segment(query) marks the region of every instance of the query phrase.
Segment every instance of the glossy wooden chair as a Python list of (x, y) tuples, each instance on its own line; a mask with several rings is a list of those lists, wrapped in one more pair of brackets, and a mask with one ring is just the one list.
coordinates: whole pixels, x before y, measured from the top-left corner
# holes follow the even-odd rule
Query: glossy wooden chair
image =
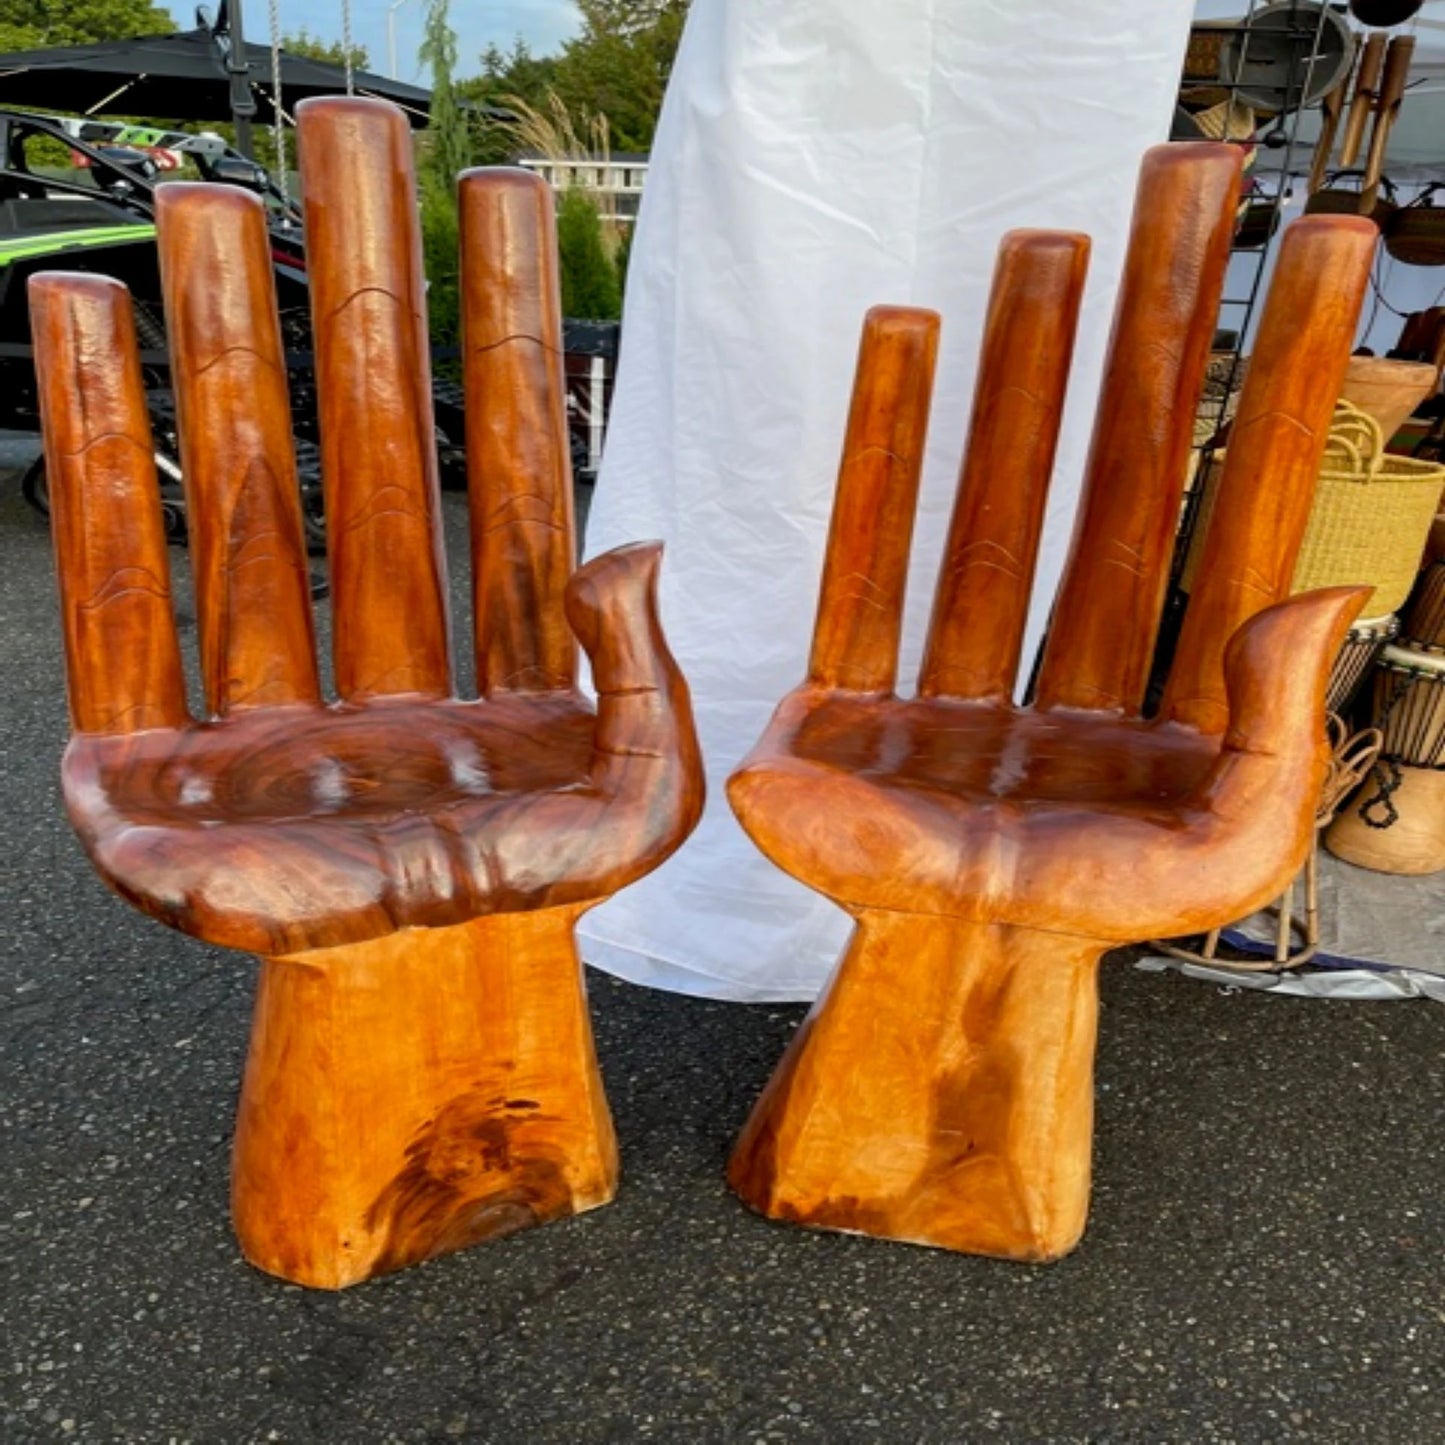
[(883, 307), (866, 318), (807, 680), (783, 701), (760, 743), (729, 782), (731, 802), (754, 841), (777, 865), (846, 908), (857, 924), (839, 967), (756, 1106), (731, 1159), (731, 1184), (755, 1208), (780, 1219), (1019, 1259), (1050, 1260), (1072, 1248), (1084, 1226), (1089, 1188), (1098, 960), (1110, 947), (1222, 925), (1278, 894), (1306, 856), (1325, 763), (1324, 688), (1336, 648), (1366, 592), (1344, 588), (1284, 602), (1333, 405), (1352, 341), (1376, 234), (1367, 220), (1317, 217), (1287, 233), (1233, 432), (1208, 550), (1158, 717), (1141, 717), (1179, 510), (1194, 407), (1215, 319), (1238, 196), (1238, 152), (1192, 143), (1158, 148), (1146, 156), (1077, 527), (1031, 706), (1011, 704), (1088, 248), (1082, 235), (1025, 230), (1003, 240), (985, 330), (971, 429), (916, 696), (895, 695), (900, 617), (939, 325), (932, 312)]
[[(573, 931), (578, 915), (666, 858), (697, 820), (703, 784), (686, 689), (661, 635), (655, 610), (656, 544), (621, 548), (576, 571), (551, 192), (519, 170), (477, 170), (461, 178), (466, 383), (478, 701), (453, 692), (411, 139), (401, 112), (378, 102), (330, 98), (302, 104), (299, 122), (322, 423), (338, 703), (325, 701), (316, 656), (267, 233), (259, 201), (233, 188), (171, 184), (158, 193), (160, 247), (183, 440), (205, 708), (188, 712), (129, 299), (117, 282), (71, 274), (37, 276), (31, 287), (74, 734), (63, 761), (64, 798), (99, 873), (138, 908), (210, 943), (256, 952), (263, 961), (233, 1159), (233, 1218), (248, 1259), (302, 1284), (334, 1287), (608, 1201), (616, 1187), (617, 1150), (595, 1058)], [(591, 656), (597, 711), (576, 688), (577, 638)]]

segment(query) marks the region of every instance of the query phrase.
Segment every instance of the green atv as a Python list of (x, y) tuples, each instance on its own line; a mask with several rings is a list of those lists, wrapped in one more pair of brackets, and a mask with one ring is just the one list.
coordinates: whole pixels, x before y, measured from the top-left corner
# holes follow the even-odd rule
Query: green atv
[[(59, 269), (102, 273), (126, 283), (132, 294), (167, 533), (175, 541), (185, 540), (185, 507), (154, 226), (155, 190), (169, 179), (190, 179), (243, 186), (261, 196), (267, 207), (283, 340), (286, 347), (299, 482), (310, 542), (318, 549), (324, 540), (318, 425), (305, 261), (299, 208), (279, 191), (262, 167), (231, 150), (219, 136), (0, 109), (0, 429), (35, 431), (40, 427), (26, 295), (27, 279), (37, 271)], [(434, 389), (435, 420), (443, 480), (453, 486), (464, 480), (462, 388), (440, 379)], [(22, 478), (23, 495), (41, 512), (49, 514), (43, 457)]]

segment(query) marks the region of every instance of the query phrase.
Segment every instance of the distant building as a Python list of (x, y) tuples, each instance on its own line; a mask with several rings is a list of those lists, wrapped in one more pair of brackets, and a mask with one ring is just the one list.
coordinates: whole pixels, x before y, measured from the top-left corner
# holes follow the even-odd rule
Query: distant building
[(519, 164), (543, 176), (556, 191), (576, 186), (595, 193), (602, 220), (629, 225), (635, 222), (649, 162), (647, 154), (614, 153), (604, 158), (585, 156), (556, 158), (525, 154), (518, 159)]

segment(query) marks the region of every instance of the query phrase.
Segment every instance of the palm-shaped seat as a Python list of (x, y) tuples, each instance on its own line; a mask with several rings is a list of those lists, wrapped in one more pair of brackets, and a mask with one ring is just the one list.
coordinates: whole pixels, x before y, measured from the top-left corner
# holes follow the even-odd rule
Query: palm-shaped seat
[[(453, 688), (411, 140), (401, 112), (374, 101), (304, 103), (299, 116), (334, 609), (334, 704), (324, 699), (314, 640), (265, 216), (257, 199), (230, 188), (173, 184), (158, 193), (159, 242), (179, 412), (205, 692), (204, 714), (188, 711), (128, 295), (116, 282), (71, 274), (36, 277), (32, 295), (74, 732), (62, 766), (66, 806), (99, 873), (139, 908), (208, 942), (257, 952), (264, 960), (233, 1161), (233, 1206), (243, 1249), (259, 1266), (303, 1283), (335, 1286), (608, 1200), (616, 1184), (616, 1149), (594, 1055), (572, 930), (580, 913), (658, 864), (686, 836), (701, 806), (701, 772), (686, 690), (657, 626), (655, 544), (618, 549), (575, 572), (555, 247), (548, 187), (522, 170), (471, 171), (461, 179), (465, 377), (478, 699), (460, 699)], [(577, 642), (591, 655), (596, 709), (577, 690)]]
[(1325, 764), (1324, 687), (1337, 647), (1366, 592), (1350, 588), (1285, 598), (1331, 413), (1351, 344), (1376, 232), (1354, 218), (1307, 218), (1287, 232), (1234, 429), (1205, 557), (1157, 715), (1143, 716), (1198, 392), (1216, 314), (1238, 196), (1238, 154), (1229, 146), (1172, 145), (1146, 156), (1078, 524), (1030, 706), (1012, 700), (1087, 255), (1087, 239), (1070, 233), (1014, 232), (1003, 241), (987, 320), (971, 429), (916, 696), (895, 694), (899, 627), (939, 323), (931, 312), (880, 307), (866, 321), (807, 681), (787, 697), (728, 789), (741, 822), (771, 860), (853, 913), (857, 929), (838, 969), (755, 1108), (732, 1157), (731, 1181), (745, 1199), (772, 1216), (983, 1253), (1047, 1260), (1071, 1248), (1084, 1226), (1089, 1184), (1097, 961), (1110, 946), (1217, 926), (1274, 897), (1304, 859)]

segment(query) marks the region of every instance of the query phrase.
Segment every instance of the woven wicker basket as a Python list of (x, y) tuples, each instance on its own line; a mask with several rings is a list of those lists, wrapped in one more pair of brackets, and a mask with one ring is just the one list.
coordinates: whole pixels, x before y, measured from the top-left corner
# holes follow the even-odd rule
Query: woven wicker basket
[(1329, 586), (1367, 584), (1376, 589), (1362, 610), (1369, 617), (1397, 611), (1413, 587), (1445, 479), (1445, 468), (1436, 463), (1386, 454), (1379, 423), (1347, 401), (1337, 403), (1314, 501), (1292, 583), (1293, 593)]

